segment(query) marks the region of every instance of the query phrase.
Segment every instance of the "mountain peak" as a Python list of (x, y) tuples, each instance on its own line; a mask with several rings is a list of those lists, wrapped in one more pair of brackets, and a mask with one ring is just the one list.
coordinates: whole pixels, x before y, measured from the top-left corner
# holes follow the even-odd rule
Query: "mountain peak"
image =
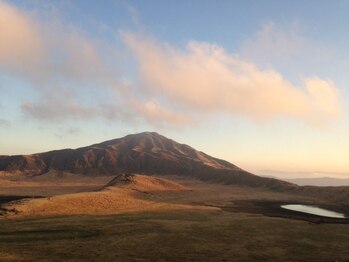
[(124, 137), (130, 137), (147, 138), (167, 138), (165, 137), (164, 136), (159, 134), (160, 133), (149, 131), (146, 131), (138, 133), (130, 134)]

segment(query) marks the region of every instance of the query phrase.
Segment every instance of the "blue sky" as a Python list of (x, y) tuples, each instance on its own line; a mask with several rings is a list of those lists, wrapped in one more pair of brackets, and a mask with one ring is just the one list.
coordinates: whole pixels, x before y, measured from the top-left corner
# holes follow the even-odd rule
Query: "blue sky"
[(349, 66), (348, 1), (94, 1), (14, 1), (0, 1), (0, 154), (25, 154), (69, 147), (73, 148), (147, 130), (155, 131), (210, 154), (227, 160), (257, 174), (282, 177), (317, 176), (349, 177), (349, 146), (348, 89), (349, 77), (346, 71)]

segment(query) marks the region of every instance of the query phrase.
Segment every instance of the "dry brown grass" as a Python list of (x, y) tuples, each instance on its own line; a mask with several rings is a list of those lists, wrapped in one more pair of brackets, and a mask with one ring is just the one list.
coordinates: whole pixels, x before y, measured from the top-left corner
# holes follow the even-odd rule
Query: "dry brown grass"
[[(104, 188), (100, 191), (75, 193), (54, 196), (51, 187), (45, 190), (53, 195), (47, 198), (30, 200), (16, 204), (16, 208), (22, 212), (10, 219), (0, 219), (0, 261), (159, 261), (349, 261), (348, 245), (349, 239), (348, 225), (340, 224), (315, 224), (304, 221), (273, 217), (239, 211), (232, 212), (206, 207), (233, 205), (235, 200), (280, 200), (291, 201), (302, 200), (322, 202), (319, 197), (280, 193), (268, 190), (237, 186), (207, 183), (183, 177), (168, 176), (171, 181), (164, 183), (161, 179), (138, 176), (132, 183), (110, 183), (108, 188), (103, 187), (111, 178), (102, 184), (100, 178), (93, 178), (84, 182), (75, 177), (52, 178), (62, 184), (62, 191), (69, 191), (80, 183), (91, 183), (95, 180), (94, 188)], [(20, 183), (13, 190), (14, 195), (27, 189)], [(50, 184), (50, 178), (45, 178), (41, 185)], [(34, 178), (26, 182), (36, 182)]]
[(349, 257), (348, 248), (349, 234), (347, 225), (322, 224), (311, 224), (304, 221), (267, 217), (257, 214), (235, 213), (220, 211), (201, 211), (181, 210), (179, 211), (131, 213), (108, 216), (81, 216), (52, 218), (9, 220), (0, 220), (0, 252), (20, 258), (25, 257), (29, 261), (67, 261), (72, 262), (81, 261), (283, 261), (312, 261), (316, 262), (335, 261), (348, 261)]
[(99, 176), (91, 177), (67, 173), (62, 173), (62, 175), (58, 176), (53, 172), (43, 175), (35, 177), (28, 177), (5, 172), (0, 172), (0, 195), (12, 195), (35, 196), (49, 196), (72, 193), (91, 191), (97, 190), (104, 186), (113, 177), (109, 176)]
[(189, 190), (186, 187), (165, 179), (155, 178), (147, 176), (134, 175), (131, 180), (126, 183), (118, 181), (113, 181), (107, 184), (110, 186), (104, 188), (98, 192), (86, 192), (60, 195), (36, 199), (26, 199), (18, 201), (14, 201), (2, 206), (6, 211), (4, 216), (8, 218), (21, 217), (63, 216), (76, 215), (106, 215), (130, 212), (139, 212), (151, 210), (162, 210), (195, 209), (214, 209), (213, 207), (195, 206), (184, 204), (167, 203), (155, 200), (153, 195), (157, 192), (172, 191), (178, 191)]
[(117, 188), (125, 188), (141, 192), (149, 192), (170, 191), (180, 191), (187, 190), (191, 189), (180, 184), (167, 179), (150, 176), (140, 175), (122, 174), (117, 176), (108, 183), (105, 187), (106, 190), (111, 190)]
[(27, 261), (31, 261), (30, 257), (29, 256), (25, 256), (11, 253), (4, 252), (0, 252), (0, 261), (5, 262), (12, 262)]

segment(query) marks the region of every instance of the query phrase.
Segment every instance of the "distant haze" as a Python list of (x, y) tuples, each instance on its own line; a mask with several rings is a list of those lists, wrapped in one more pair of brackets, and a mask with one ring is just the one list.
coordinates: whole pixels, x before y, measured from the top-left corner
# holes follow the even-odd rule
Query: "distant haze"
[(285, 180), (296, 184), (301, 186), (305, 185), (320, 186), (349, 186), (349, 179), (341, 179), (326, 177), (322, 177), (324, 178), (301, 178), (291, 179), (287, 179)]
[(280, 179), (302, 186), (306, 185), (319, 186), (349, 186), (349, 178), (345, 178), (349, 175), (347, 174), (336, 173), (330, 174), (325, 173), (317, 172), (319, 173), (299, 172), (286, 172), (266, 170), (262, 170), (256, 172), (256, 173), (265, 177), (268, 177)]

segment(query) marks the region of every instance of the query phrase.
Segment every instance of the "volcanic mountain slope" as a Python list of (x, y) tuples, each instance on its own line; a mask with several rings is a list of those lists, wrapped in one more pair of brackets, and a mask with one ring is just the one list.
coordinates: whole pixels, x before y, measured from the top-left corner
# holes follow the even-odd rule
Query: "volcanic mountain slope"
[(234, 183), (243, 184), (251, 186), (264, 186), (270, 188), (286, 188), (293, 187), (293, 184), (270, 178), (262, 178), (251, 174), (228, 162), (210, 156), (202, 152), (198, 151), (187, 145), (178, 143), (154, 132), (146, 132), (142, 133), (130, 135), (121, 138), (107, 141), (89, 146), (76, 149), (65, 149), (30, 155), (0, 156), (0, 170), (11, 172), (17, 172), (30, 175), (40, 175), (52, 170), (84, 174), (107, 174), (114, 175), (120, 173), (140, 173), (150, 175), (154, 174), (167, 175), (186, 175), (205, 180), (227, 183)]
[(76, 149), (66, 149), (30, 155), (0, 156), (0, 170), (11, 171), (21, 171), (30, 174), (40, 174), (45, 173), (51, 169), (65, 171), (69, 171), (73, 173), (92, 173), (96, 171), (99, 173), (132, 172), (171, 174), (193, 170), (205, 166), (222, 169), (239, 169), (228, 162), (211, 157), (194, 149), (187, 145), (177, 143), (156, 133), (145, 132), (138, 134), (126, 136), (122, 138), (103, 142), (102, 143)]

